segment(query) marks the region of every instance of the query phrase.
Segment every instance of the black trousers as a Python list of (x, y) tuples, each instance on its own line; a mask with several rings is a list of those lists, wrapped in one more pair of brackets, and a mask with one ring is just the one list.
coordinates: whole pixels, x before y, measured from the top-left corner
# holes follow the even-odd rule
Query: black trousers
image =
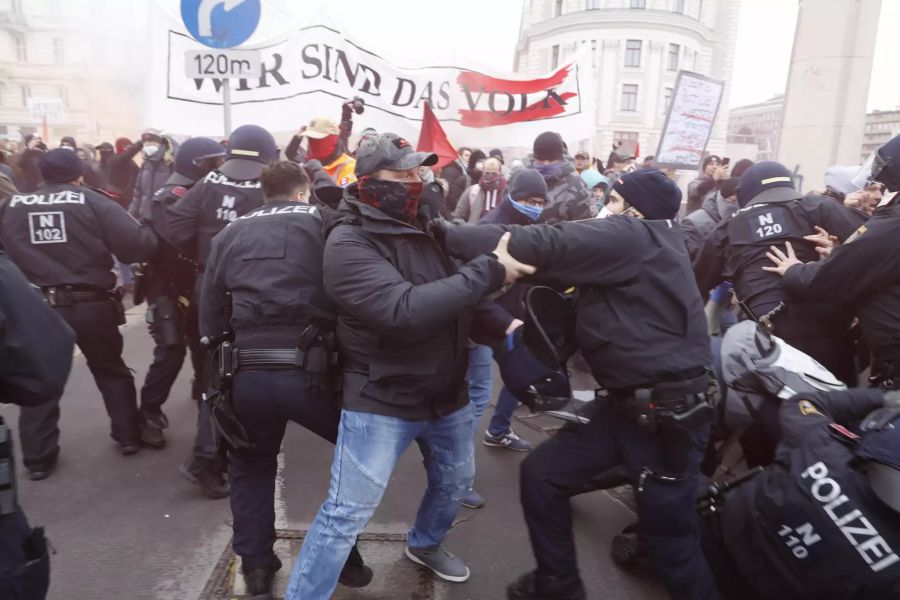
[(589, 479), (623, 464), (635, 489), (639, 520), (638, 534), (647, 557), (654, 563), (673, 599), (710, 600), (716, 598), (714, 580), (700, 547), (695, 501), (700, 465), (707, 445), (710, 424), (692, 430), (685, 468), (679, 474), (666, 467), (665, 454), (659, 433), (643, 431), (633, 422), (610, 408), (608, 400), (598, 399), (591, 408), (590, 424), (568, 424), (554, 437), (540, 445), (521, 464), (520, 494), (531, 541), (540, 574), (564, 578), (578, 573), (572, 523), (571, 494), (583, 490)]
[(147, 372), (140, 396), (140, 412), (153, 415), (159, 413), (168, 396), (189, 351), (194, 373), (194, 382), (192, 386), (192, 398), (198, 401), (203, 390), (204, 379), (203, 372), (204, 368), (205, 352), (201, 345), (198, 327), (198, 312), (196, 304), (192, 303), (186, 312), (176, 312), (175, 325), (178, 332), (178, 341), (173, 344), (166, 344), (158, 323), (150, 323), (149, 331), (155, 342), (152, 362)]
[(233, 399), (236, 413), (256, 446), (253, 450), (229, 451), (229, 473), (234, 536), (233, 546), (236, 554), (242, 557), (244, 569), (270, 565), (275, 539), (275, 523), (274, 500), (277, 459), (288, 421), (293, 421), (332, 443), (336, 442), (340, 417), (340, 411), (330, 397), (307, 389), (307, 376), (302, 370), (287, 370), (256, 370), (240, 371), (236, 374), (233, 386)]
[[(74, 331), (76, 335), (76, 343), (83, 354), (102, 397), (111, 422), (111, 438), (122, 444), (137, 444), (140, 438), (137, 401), (134, 380), (131, 372), (122, 359), (123, 340), (117, 324), (118, 318), (117, 308), (112, 299), (99, 301), (78, 302), (70, 306), (56, 307), (57, 311)], [(54, 462), (59, 454), (59, 398), (35, 407), (21, 407), (19, 421), (19, 432), (24, 464), (31, 470), (43, 468)]]

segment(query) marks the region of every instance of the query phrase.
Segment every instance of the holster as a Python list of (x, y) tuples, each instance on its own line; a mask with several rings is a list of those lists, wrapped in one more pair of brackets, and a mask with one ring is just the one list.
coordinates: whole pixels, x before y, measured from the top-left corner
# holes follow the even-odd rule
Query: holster
[(238, 418), (234, 409), (232, 397), (232, 386), (235, 369), (234, 359), (235, 351), (231, 341), (225, 340), (219, 347), (217, 351), (218, 368), (216, 374), (218, 378), (216, 390), (209, 394), (204, 394), (203, 401), (207, 403), (214, 429), (220, 434), (220, 439), (232, 449), (247, 449), (255, 447), (247, 431)]
[(17, 495), (15, 475), (15, 459), (13, 451), (13, 442), (10, 429), (5, 423), (4, 419), (0, 416), (0, 516), (12, 514), (17, 511)]
[(158, 345), (167, 346), (177, 345), (182, 341), (182, 337), (179, 325), (179, 311), (181, 310), (177, 301), (171, 297), (165, 296), (158, 296), (149, 307), (146, 316), (147, 323), (155, 326), (159, 333)]
[(659, 433), (665, 466), (673, 473), (683, 473), (687, 466), (687, 459), (693, 445), (692, 431), (715, 419), (715, 408), (718, 402), (718, 384), (708, 371), (692, 379), (673, 382), (662, 382), (649, 387), (634, 388), (629, 395), (609, 394), (611, 406), (621, 414), (634, 422), (644, 431)]
[(340, 356), (335, 331), (332, 323), (313, 321), (305, 328), (298, 341), (296, 360), (295, 364), (309, 375), (309, 389), (325, 393), (340, 393), (342, 386)]

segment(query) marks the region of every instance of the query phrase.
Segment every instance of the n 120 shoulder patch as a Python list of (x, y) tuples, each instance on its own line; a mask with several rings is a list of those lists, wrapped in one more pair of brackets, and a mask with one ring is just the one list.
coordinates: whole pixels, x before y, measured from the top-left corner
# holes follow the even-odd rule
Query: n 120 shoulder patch
[(771, 209), (754, 214), (747, 220), (751, 231), (751, 235), (756, 241), (774, 238), (788, 236), (793, 233), (783, 211), (778, 209)]

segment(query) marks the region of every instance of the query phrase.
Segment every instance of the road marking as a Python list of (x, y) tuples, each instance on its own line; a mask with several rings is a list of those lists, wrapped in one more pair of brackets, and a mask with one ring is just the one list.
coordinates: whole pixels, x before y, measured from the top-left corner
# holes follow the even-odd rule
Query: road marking
[(286, 512), (285, 488), (284, 479), (285, 455), (282, 447), (277, 458), (277, 469), (275, 481), (275, 529), (288, 529), (288, 522)]

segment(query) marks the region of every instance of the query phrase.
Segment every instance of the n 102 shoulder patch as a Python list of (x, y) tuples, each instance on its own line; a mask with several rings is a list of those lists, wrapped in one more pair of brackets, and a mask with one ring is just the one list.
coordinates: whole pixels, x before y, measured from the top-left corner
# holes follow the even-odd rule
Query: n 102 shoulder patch
[(52, 212), (37, 212), (28, 214), (29, 224), (30, 240), (32, 244), (59, 244), (67, 242), (67, 234), (65, 222), (64, 213), (60, 211)]

